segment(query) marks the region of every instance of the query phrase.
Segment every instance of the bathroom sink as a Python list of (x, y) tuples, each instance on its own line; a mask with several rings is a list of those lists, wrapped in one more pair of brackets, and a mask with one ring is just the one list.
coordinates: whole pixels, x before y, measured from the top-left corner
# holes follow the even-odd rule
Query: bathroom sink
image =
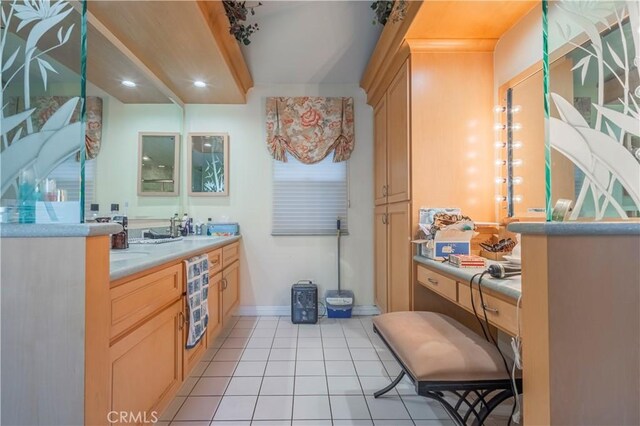
[(120, 261), (140, 259), (148, 256), (149, 254), (145, 252), (135, 251), (110, 251), (110, 262), (116, 262)]

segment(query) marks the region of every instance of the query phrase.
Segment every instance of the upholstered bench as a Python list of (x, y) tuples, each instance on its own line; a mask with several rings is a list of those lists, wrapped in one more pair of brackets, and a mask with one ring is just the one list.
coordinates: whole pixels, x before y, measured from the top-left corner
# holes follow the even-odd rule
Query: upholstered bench
[[(373, 395), (377, 398), (394, 388), (406, 374), (415, 386), (417, 394), (440, 402), (458, 425), (466, 425), (470, 420), (477, 425), (482, 425), (489, 414), (503, 401), (513, 396), (513, 386), (500, 354), (494, 345), (453, 319), (441, 314), (430, 312), (395, 312), (378, 316), (373, 319), (373, 328), (387, 346), (401, 366), (402, 370), (398, 377), (388, 386)], [(517, 377), (515, 381), (517, 392), (521, 393), (522, 385), (521, 378)], [(445, 392), (450, 392), (449, 398), (445, 398)], [(452, 395), (453, 403), (449, 401)]]

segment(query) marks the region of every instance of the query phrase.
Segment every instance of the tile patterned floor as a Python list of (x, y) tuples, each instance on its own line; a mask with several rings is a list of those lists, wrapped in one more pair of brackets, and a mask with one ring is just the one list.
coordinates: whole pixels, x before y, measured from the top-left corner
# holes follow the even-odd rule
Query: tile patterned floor
[[(372, 331), (372, 317), (357, 317), (337, 320), (324, 318), (314, 325), (293, 325), (288, 317), (234, 317), (181, 388), (177, 396), (160, 417), (159, 425), (168, 426), (363, 426), (448, 426), (454, 424), (438, 403), (416, 395), (413, 387), (407, 379), (384, 397), (375, 400), (371, 394), (388, 384), (399, 373), (399, 366), (382, 342)], [(504, 425), (511, 408), (510, 404), (502, 404), (486, 426)]]

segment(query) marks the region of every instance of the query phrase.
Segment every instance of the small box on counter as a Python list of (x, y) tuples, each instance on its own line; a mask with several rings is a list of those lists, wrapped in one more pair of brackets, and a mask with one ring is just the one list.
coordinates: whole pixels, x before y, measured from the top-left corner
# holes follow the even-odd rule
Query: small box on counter
[(430, 240), (415, 240), (414, 243), (419, 244), (420, 249), (419, 254), (430, 259), (442, 260), (454, 254), (460, 254), (467, 255), (471, 253), (471, 240), (475, 233), (471, 230), (462, 231), (458, 230), (445, 230), (441, 231), (437, 231), (434, 239)]
[(450, 264), (459, 268), (483, 268), (486, 266), (486, 262), (485, 258), (479, 256), (471, 255), (459, 255), (455, 254), (449, 256), (448, 260)]
[(497, 261), (501, 261), (505, 260), (504, 257), (505, 255), (509, 255), (512, 253), (510, 252), (491, 252), (483, 249), (481, 250), (480, 251), (480, 256), (487, 259)]

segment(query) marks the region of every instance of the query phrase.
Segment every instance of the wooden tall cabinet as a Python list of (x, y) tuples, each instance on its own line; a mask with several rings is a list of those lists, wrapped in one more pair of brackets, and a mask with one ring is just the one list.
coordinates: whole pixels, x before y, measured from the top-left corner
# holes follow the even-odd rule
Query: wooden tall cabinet
[(382, 312), (414, 310), (415, 273), (412, 269), (413, 248), (411, 242), (418, 229), (420, 207), (458, 207), (476, 221), (495, 221), (493, 122), (493, 43), (458, 40), (448, 43), (426, 40), (408, 40), (388, 61), (387, 67), (377, 75), (368, 88), (369, 101), (374, 107), (374, 180), (375, 302)]
[(374, 146), (375, 222), (374, 227), (375, 251), (375, 302), (382, 312), (409, 310), (411, 306), (409, 275), (411, 258), (410, 253), (410, 242), (411, 236), (410, 217), (409, 126), (408, 120), (410, 92), (409, 65), (407, 60), (395, 76), (388, 89), (374, 109)]

